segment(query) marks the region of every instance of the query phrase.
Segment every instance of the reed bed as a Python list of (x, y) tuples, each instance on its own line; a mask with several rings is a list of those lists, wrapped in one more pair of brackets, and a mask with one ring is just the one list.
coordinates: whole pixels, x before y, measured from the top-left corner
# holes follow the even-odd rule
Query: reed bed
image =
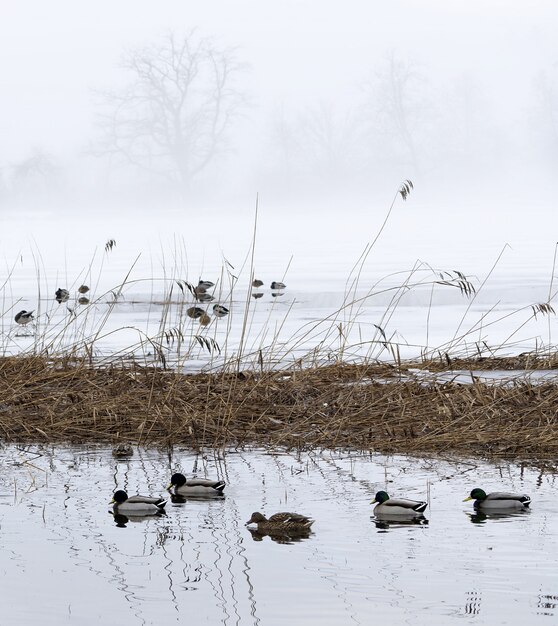
[(74, 358), (47, 359), (38, 355), (0, 358), (0, 439), (15, 442), (129, 442), (141, 445), (229, 448), (255, 445), (296, 449), (339, 448), (405, 453), (451, 451), (472, 454), (509, 456), (555, 454), (558, 449), (558, 385), (546, 382), (535, 384), (526, 379), (495, 385), (472, 380), (471, 384), (442, 383), (408, 375), (404, 369), (378, 364), (343, 365), (276, 371), (185, 374), (130, 362), (98, 367)]

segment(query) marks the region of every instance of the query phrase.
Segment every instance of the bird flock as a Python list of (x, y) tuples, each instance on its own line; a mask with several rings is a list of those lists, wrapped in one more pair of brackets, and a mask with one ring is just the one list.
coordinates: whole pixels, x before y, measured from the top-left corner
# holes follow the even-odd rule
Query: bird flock
[[(307, 537), (314, 520), (306, 516), (297, 513), (283, 512), (277, 513), (267, 518), (260, 512), (254, 512), (246, 523), (252, 532), (259, 535)], [(113, 506), (112, 512), (118, 522), (123, 523), (123, 517), (147, 517), (165, 514), (165, 508), (167, 501), (162, 497), (157, 497), (138, 495), (129, 496), (125, 491), (119, 489), (114, 492), (111, 502)], [(188, 498), (204, 499), (215, 498), (224, 498), (225, 481), (199, 478), (188, 479), (181, 473), (174, 473), (167, 488), (172, 500), (176, 502), (181, 502)], [(116, 457), (130, 456), (128, 444), (120, 444), (112, 450)]]
[[(260, 540), (265, 534), (274, 537), (308, 538), (315, 520), (308, 516), (291, 512), (282, 512), (276, 513), (267, 518), (260, 512), (254, 512), (246, 523), (256, 540)], [(525, 494), (506, 492), (487, 492), (475, 487), (464, 501), (474, 500), (474, 508), (477, 513), (508, 514), (527, 510), (531, 502), (531, 498)], [(420, 522), (428, 505), (426, 501), (419, 501), (406, 498), (391, 498), (386, 491), (378, 491), (372, 503), (376, 505), (374, 509), (374, 515), (377, 520), (406, 521)], [(187, 478), (181, 473), (174, 473), (167, 488), (173, 502), (182, 502), (188, 498), (224, 498), (225, 482), (219, 479)], [(144, 516), (161, 515), (165, 513), (166, 499), (159, 497), (136, 495), (129, 497), (125, 491), (117, 490), (113, 495), (113, 516)], [(129, 456), (132, 452), (130, 444), (120, 444), (112, 451), (115, 456)]]
[[(479, 512), (502, 514), (524, 511), (530, 506), (531, 499), (528, 495), (508, 492), (497, 492), (487, 493), (479, 488), (474, 488), (463, 501), (474, 501), (474, 509)], [(427, 507), (427, 502), (403, 498), (392, 498), (384, 491), (379, 491), (372, 502), (375, 506), (374, 511), (375, 516), (381, 519), (391, 519), (421, 518)]]
[[(205, 304), (209, 304), (215, 300), (215, 296), (208, 292), (215, 287), (215, 282), (200, 279), (196, 287), (190, 286), (195, 299), (198, 303)], [(186, 313), (188, 317), (199, 322), (201, 326), (206, 326), (210, 324), (211, 318), (207, 310), (199, 306), (192, 306), (187, 309)], [(34, 311), (21, 310), (16, 314), (14, 319), (17, 324), (24, 327), (35, 319), (33, 315)], [(86, 295), (90, 290), (89, 286), (82, 284), (77, 289), (78, 294), (77, 303), (81, 305), (85, 305), (90, 303), (90, 298)], [(218, 303), (212, 304), (212, 311), (214, 318), (219, 319), (226, 317), (230, 312), (227, 307)], [(70, 299), (70, 290), (59, 287), (55, 292), (55, 301), (59, 304), (68, 302)], [(283, 295), (286, 286), (283, 282), (277, 281), (272, 281), (270, 285), (271, 293), (272, 297), (277, 297)], [(252, 288), (258, 290), (264, 285), (263, 281), (255, 278), (252, 282)], [(264, 293), (261, 291), (252, 291), (252, 297), (257, 299), (263, 297)]]

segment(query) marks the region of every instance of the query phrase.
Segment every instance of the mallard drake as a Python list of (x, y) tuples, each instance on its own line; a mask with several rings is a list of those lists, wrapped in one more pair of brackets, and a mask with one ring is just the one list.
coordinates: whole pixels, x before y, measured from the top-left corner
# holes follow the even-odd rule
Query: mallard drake
[(133, 455), (133, 446), (129, 443), (119, 443), (113, 447), (112, 452), (113, 456), (119, 458), (128, 457)]
[(196, 294), (196, 300), (202, 303), (207, 303), (212, 301), (216, 298), (212, 295), (208, 293), (204, 292), (202, 293)]
[(501, 511), (505, 510), (510, 511), (514, 511), (524, 510), (528, 508), (531, 502), (531, 498), (524, 494), (520, 494), (504, 492), (494, 492), (487, 494), (481, 488), (475, 488), (470, 492), (469, 496), (462, 501), (467, 501), (474, 500), (474, 508), (484, 511)]
[(70, 296), (68, 289), (58, 288), (55, 293), (55, 298), (58, 303), (66, 302), (69, 300)]
[(34, 319), (33, 315), (33, 311), (30, 311), (22, 310), (15, 315), (15, 322), (21, 325), (25, 325), (32, 321)]
[(222, 305), (216, 304), (213, 307), (213, 312), (216, 317), (220, 318), (224, 317), (229, 314), (229, 309)]
[(113, 503), (113, 511), (115, 515), (123, 515), (127, 516), (136, 515), (157, 515), (163, 513), (166, 502), (163, 498), (151, 497), (136, 495), (129, 498), (125, 491), (121, 490), (117, 490), (114, 494), (111, 503)]
[(273, 281), (270, 286), (271, 289), (274, 290), (281, 290), (286, 288), (286, 285), (282, 282), (277, 281)]
[(307, 533), (314, 522), (314, 520), (304, 515), (295, 513), (285, 512), (277, 513), (267, 518), (261, 512), (254, 512), (246, 523), (246, 525), (252, 524), (256, 524), (259, 533), (272, 535), (282, 533), (286, 534), (293, 533), (297, 531)]
[(226, 485), (225, 481), (208, 479), (194, 478), (187, 480), (183, 474), (179, 473), (175, 473), (171, 477), (167, 490), (172, 490), (173, 495), (187, 497), (207, 497), (224, 496), (223, 491)]
[(422, 501), (418, 501), (402, 498), (390, 498), (386, 491), (380, 491), (376, 493), (375, 498), (371, 503), (377, 503), (374, 509), (375, 516), (402, 516), (412, 517), (422, 515), (424, 511), (427, 507), (427, 503)]
[(254, 279), (252, 283), (252, 287), (257, 288), (259, 288), (263, 286), (264, 284), (264, 282), (258, 279)]
[(206, 290), (211, 288), (215, 285), (213, 282), (204, 280), (199, 280), (197, 287), (199, 289), (201, 289)]

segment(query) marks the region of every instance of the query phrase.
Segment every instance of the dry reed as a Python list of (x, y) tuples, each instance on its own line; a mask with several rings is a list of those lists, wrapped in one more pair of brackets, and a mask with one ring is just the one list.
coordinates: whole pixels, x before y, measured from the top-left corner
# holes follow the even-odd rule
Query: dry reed
[(496, 385), (475, 381), (470, 384), (443, 383), (407, 375), (404, 369), (378, 364), (345, 365), (269, 372), (226, 372), (188, 375), (132, 363), (113, 363), (105, 367), (94, 367), (83, 360), (27, 356), (0, 358), (0, 438), (6, 441), (29, 442), (109, 442), (128, 441), (140, 444), (160, 445), (183, 444), (194, 448), (257, 445), (303, 449), (318, 448), (346, 448), (392, 452), (431, 452), (452, 450), (473, 454), (511, 455), (555, 453), (558, 448), (558, 385), (549, 382), (534, 384), (527, 379)]

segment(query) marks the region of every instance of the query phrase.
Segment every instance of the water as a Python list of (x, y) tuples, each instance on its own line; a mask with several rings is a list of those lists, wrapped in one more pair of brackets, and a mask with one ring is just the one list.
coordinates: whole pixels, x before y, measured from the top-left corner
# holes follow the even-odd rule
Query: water
[[(224, 458), (200, 457), (187, 450), (175, 450), (173, 457), (152, 449), (138, 449), (130, 460), (115, 460), (104, 447), (5, 447), (0, 451), (3, 470), (0, 480), (0, 550), (3, 556), (0, 578), (3, 599), (2, 622), (12, 624), (110, 623), (127, 624), (191, 623), (200, 624), (366, 624), (381, 622), (393, 624), (554, 624), (558, 616), (558, 485), (555, 467), (545, 470), (526, 464), (502, 462), (496, 465), (476, 460), (427, 459), (323, 452), (319, 454), (270, 454), (263, 451), (229, 452)], [(171, 472), (179, 468), (190, 474), (195, 467), (199, 475), (221, 476), (228, 482), (225, 499), (169, 504), (167, 516), (116, 525), (107, 505), (115, 488), (154, 495), (163, 493)], [(266, 536), (255, 541), (244, 523), (256, 509), (268, 514), (283, 510), (297, 511), (316, 518), (312, 534), (305, 540), (279, 543)], [(473, 486), (526, 492), (532, 496), (532, 510), (527, 514), (481, 520), (474, 516), (471, 503), (461, 502)], [(425, 524), (376, 523), (370, 502), (378, 489), (418, 499), (426, 499), (429, 487), (430, 501)]]

